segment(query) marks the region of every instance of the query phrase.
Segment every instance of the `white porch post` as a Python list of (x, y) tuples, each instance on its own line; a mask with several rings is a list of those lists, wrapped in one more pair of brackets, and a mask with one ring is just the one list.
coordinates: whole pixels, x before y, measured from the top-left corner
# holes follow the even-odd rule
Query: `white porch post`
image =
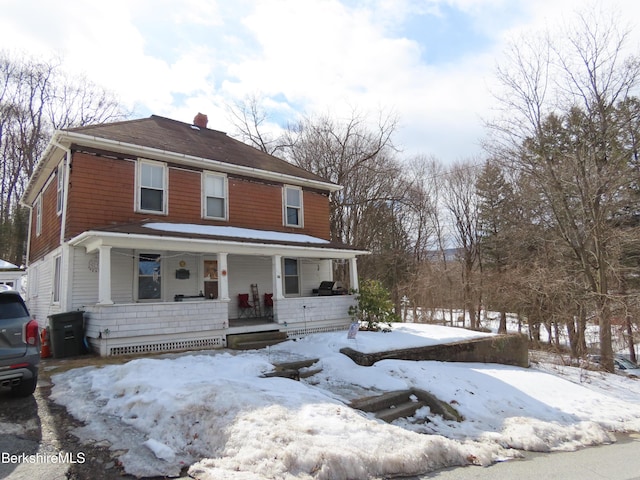
[(219, 294), (220, 296), (220, 300), (229, 300), (229, 285), (227, 271), (228, 273), (228, 264), (227, 260), (228, 254), (226, 253), (218, 253), (218, 268), (220, 285), (219, 283), (220, 290)]
[(358, 258), (354, 257), (349, 259), (349, 265), (350, 285), (352, 290), (358, 290), (359, 288), (358, 278), (357, 265), (357, 259)]
[(282, 255), (273, 255), (272, 258), (273, 289), (274, 295), (273, 299), (284, 299), (282, 281)]
[(113, 304), (111, 296), (111, 246), (98, 246), (99, 258), (98, 294), (98, 304), (105, 305)]

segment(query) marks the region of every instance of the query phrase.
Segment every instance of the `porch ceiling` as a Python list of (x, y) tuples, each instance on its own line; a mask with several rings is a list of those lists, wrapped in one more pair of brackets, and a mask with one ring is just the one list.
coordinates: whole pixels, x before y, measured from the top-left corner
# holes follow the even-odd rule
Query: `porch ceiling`
[[(206, 232), (203, 228), (183, 229), (176, 228), (164, 230), (146, 228), (145, 222), (111, 227), (83, 232), (69, 241), (69, 245), (84, 247), (89, 254), (102, 246), (129, 249), (147, 249), (210, 254), (221, 253), (249, 255), (274, 255), (336, 259), (346, 259), (370, 253), (349, 246), (333, 242), (323, 241), (302, 235), (244, 229), (233, 229), (233, 235), (199, 233), (195, 232)], [(167, 223), (168, 227), (177, 225)], [(201, 225), (193, 227), (205, 227)], [(299, 239), (307, 241), (295, 241)]]

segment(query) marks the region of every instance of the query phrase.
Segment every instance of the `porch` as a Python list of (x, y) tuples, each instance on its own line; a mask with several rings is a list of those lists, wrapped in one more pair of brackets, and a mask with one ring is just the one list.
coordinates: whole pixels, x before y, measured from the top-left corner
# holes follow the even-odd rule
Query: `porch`
[(141, 303), (85, 306), (85, 334), (92, 349), (103, 356), (204, 348), (226, 348), (228, 335), (274, 331), (285, 332), (288, 338), (299, 338), (312, 333), (346, 330), (350, 323), (347, 309), (357, 301), (353, 295), (284, 298), (274, 301), (274, 317), (233, 318), (228, 319), (229, 301), (206, 300), (182, 302)]
[[(164, 225), (160, 235), (155, 224), (153, 230), (141, 225), (114, 230), (85, 232), (70, 241), (66, 262), (70, 280), (61, 297), (69, 300), (62, 310), (84, 310), (86, 314), (86, 335), (93, 348), (103, 355), (201, 347), (225, 347), (227, 335), (275, 330), (286, 332), (289, 337), (346, 328), (350, 322), (348, 310), (356, 301), (354, 295), (321, 295), (319, 289), (323, 282), (332, 281), (335, 270), (344, 272), (342, 293), (358, 288), (356, 256), (365, 252), (305, 235), (233, 228), (233, 237), (220, 235), (228, 230), (215, 228), (216, 235), (193, 234), (170, 231)], [(242, 308), (241, 295), (250, 305), (250, 309)], [(188, 232), (193, 226), (172, 225)]]

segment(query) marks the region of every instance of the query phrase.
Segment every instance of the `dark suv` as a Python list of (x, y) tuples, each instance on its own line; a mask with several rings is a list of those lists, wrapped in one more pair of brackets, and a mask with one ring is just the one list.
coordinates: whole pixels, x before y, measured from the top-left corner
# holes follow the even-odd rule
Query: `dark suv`
[(19, 293), (0, 285), (0, 386), (11, 388), (12, 393), (18, 396), (27, 396), (32, 394), (35, 390), (37, 382), (40, 353), (39, 331), (37, 322), (32, 319), (22, 298)]

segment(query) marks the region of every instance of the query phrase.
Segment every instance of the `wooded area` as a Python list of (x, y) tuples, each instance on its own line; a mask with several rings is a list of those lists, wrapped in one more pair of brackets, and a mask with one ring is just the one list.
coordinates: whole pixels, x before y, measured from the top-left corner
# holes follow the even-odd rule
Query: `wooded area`
[(84, 78), (70, 76), (61, 69), (59, 61), (34, 59), (22, 54), (0, 51), (0, 258), (18, 265), (23, 265), (27, 238), (28, 211), (19, 202), (37, 161), (43, 152), (53, 133), (57, 129), (124, 119), (128, 115), (113, 95)]
[[(640, 67), (638, 57), (626, 54), (627, 33), (601, 11), (584, 13), (561, 39), (532, 35), (512, 41), (507, 61), (496, 68), (500, 89), (495, 92), (501, 115), (486, 120), (485, 156), (446, 164), (436, 158), (420, 155), (408, 159), (394, 142), (400, 119), (382, 111), (376, 119), (355, 111), (347, 119), (308, 115), (290, 124), (279, 134), (268, 133), (269, 115), (256, 95), (228, 109), (240, 139), (345, 187), (331, 197), (331, 231), (333, 239), (373, 252), (359, 260), (360, 277), (380, 280), (391, 292), (398, 313), (404, 306), (426, 320), (434, 310), (465, 311), (466, 327), (483, 328), (483, 311), (499, 312), (504, 331), (508, 312), (528, 325), (532, 341), (560, 345), (561, 334), (569, 336), (572, 357), (579, 358), (590, 349), (584, 332), (588, 324), (598, 324), (603, 367), (613, 371), (614, 338), (624, 338), (631, 357), (635, 362), (634, 337), (638, 338), (640, 300), (640, 99), (637, 95)], [(53, 129), (126, 118), (126, 114), (113, 96), (86, 80), (66, 78), (55, 63), (16, 59), (5, 53), (0, 56), (0, 146), (1, 152), (0, 257), (17, 264), (23, 263), (27, 213), (17, 205), (25, 185)], [(546, 326), (547, 338), (541, 338), (541, 325)]]
[[(595, 345), (587, 345), (585, 330), (588, 323), (598, 325), (600, 351), (605, 369), (613, 371), (613, 332), (616, 339), (623, 338), (634, 361), (634, 336), (638, 336), (640, 244), (639, 164), (640, 100), (636, 95), (640, 68), (638, 57), (626, 54), (627, 31), (620, 30), (615, 18), (596, 10), (582, 14), (560, 39), (533, 35), (513, 41), (505, 63), (496, 68), (500, 89), (495, 94), (502, 115), (487, 121), (486, 156), (446, 165), (429, 157), (404, 158), (392, 141), (399, 121), (382, 113), (376, 123), (356, 113), (342, 122), (328, 117), (307, 117), (290, 126), (281, 138), (266, 138), (260, 129), (269, 119), (255, 96), (231, 109), (240, 138), (346, 187), (332, 198), (332, 237), (374, 252), (359, 262), (362, 277), (380, 279), (391, 292), (398, 312), (404, 302), (420, 316), (438, 309), (465, 311), (466, 327), (481, 328), (484, 310), (500, 312), (501, 330), (505, 331), (507, 312), (515, 315), (528, 324), (532, 341), (560, 345), (561, 334), (569, 337), (572, 357), (579, 358)], [(541, 325), (546, 326), (547, 338), (541, 338)]]

